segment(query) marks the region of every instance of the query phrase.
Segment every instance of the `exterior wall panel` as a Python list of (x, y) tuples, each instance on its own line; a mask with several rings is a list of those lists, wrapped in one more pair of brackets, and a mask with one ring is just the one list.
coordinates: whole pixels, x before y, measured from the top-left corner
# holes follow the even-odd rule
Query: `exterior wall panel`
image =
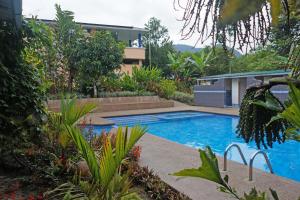
[(137, 65), (127, 64), (122, 64), (121, 67), (120, 71), (131, 76), (133, 71), (133, 66), (137, 67), (138, 69), (141, 68), (142, 64)]
[(200, 106), (217, 107), (224, 107), (225, 101), (225, 83), (223, 79), (217, 81), (212, 85), (196, 85), (194, 88), (195, 104)]
[(239, 79), (232, 79), (232, 106), (234, 107), (238, 107), (239, 103)]
[(124, 49), (124, 59), (130, 59), (145, 60), (145, 48), (140, 48), (128, 47)]

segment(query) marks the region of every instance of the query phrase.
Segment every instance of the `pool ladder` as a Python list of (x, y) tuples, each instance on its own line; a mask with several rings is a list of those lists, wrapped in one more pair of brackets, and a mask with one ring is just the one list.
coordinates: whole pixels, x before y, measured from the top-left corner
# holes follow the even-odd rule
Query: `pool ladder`
[[(252, 154), (249, 163), (249, 181), (252, 181), (253, 179), (253, 165), (254, 159), (255, 159), (257, 155), (262, 154), (264, 157), (269, 169), (271, 174), (274, 174), (274, 172), (271, 164), (267, 155), (264, 151), (259, 150)], [(224, 165), (223, 170), (226, 171), (227, 171), (227, 157), (229, 150), (230, 150), (234, 147), (236, 147), (237, 148), (240, 155), (243, 161), (244, 165), (247, 165), (247, 162), (243, 153), (242, 152), (242, 151), (238, 144), (230, 144), (226, 149), (224, 153)]]

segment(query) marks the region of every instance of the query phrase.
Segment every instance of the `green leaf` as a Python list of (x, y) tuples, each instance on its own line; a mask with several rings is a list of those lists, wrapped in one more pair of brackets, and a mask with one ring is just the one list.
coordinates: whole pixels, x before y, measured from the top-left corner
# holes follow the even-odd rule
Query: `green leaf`
[(87, 163), (88, 166), (93, 178), (96, 183), (100, 183), (102, 178), (100, 175), (100, 168), (98, 163), (97, 158), (93, 150), (86, 140), (85, 139), (78, 128), (73, 126), (65, 125), (66, 129), (67, 130), (70, 137), (77, 148), (77, 149), (79, 152), (83, 157)]
[(267, 109), (272, 110), (277, 112), (281, 112), (283, 108), (282, 107), (281, 105), (275, 97), (274, 99), (274, 96), (269, 93), (271, 92), (266, 92), (265, 97), (265, 101), (260, 101), (262, 100), (256, 101), (252, 101), (253, 104), (261, 106)]
[(175, 173), (173, 175), (177, 176), (181, 176), (198, 177), (206, 179), (222, 185), (224, 182), (219, 171), (217, 159), (215, 155), (212, 151), (210, 147), (206, 147), (206, 149), (204, 150), (199, 149), (200, 157), (202, 165), (197, 169), (191, 168), (193, 169), (185, 169)]
[[(106, 139), (103, 152), (100, 157), (100, 166), (101, 170), (100, 170), (102, 181), (101, 179), (101, 184), (105, 187), (107, 187), (115, 174), (117, 170), (120, 166), (122, 162), (126, 157), (132, 148), (141, 137), (145, 134), (146, 130), (146, 129), (139, 126), (135, 126), (130, 130), (130, 134), (128, 132), (128, 128), (126, 128), (124, 134), (123, 132), (123, 128), (119, 127), (117, 131), (116, 141), (116, 145), (115, 154), (113, 154), (113, 151), (110, 140), (111, 139), (107, 138)], [(129, 137), (128, 139), (128, 135), (131, 135)]]

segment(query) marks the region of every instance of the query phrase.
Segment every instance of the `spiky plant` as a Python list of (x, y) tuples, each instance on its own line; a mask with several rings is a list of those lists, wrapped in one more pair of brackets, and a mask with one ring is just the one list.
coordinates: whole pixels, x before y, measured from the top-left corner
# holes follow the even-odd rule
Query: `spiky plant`
[(77, 100), (76, 97), (75, 97), (71, 99), (67, 97), (67, 98), (62, 97), (60, 105), (60, 112), (56, 113), (57, 112), (49, 112), (48, 115), (49, 119), (49, 123), (48, 132), (52, 140), (57, 140), (57, 142), (61, 144), (61, 146), (65, 148), (68, 145), (70, 140), (69, 135), (67, 132), (66, 126), (76, 126), (80, 119), (87, 115), (89, 113), (96, 108), (96, 105), (91, 103), (83, 104), (85, 105), (80, 105), (76, 104)]
[[(72, 195), (76, 196), (84, 192), (88, 199), (126, 199), (129, 195), (131, 199), (138, 199), (136, 195), (134, 195), (128, 191), (130, 187), (128, 177), (120, 174), (120, 168), (124, 160), (137, 141), (143, 136), (146, 131), (146, 129), (139, 126), (134, 127), (129, 131), (127, 127), (124, 132), (123, 127), (119, 127), (116, 132), (116, 146), (113, 150), (109, 137), (105, 138), (103, 149), (99, 160), (95, 153), (81, 133), (79, 128), (72, 126), (66, 125), (66, 129), (75, 146), (80, 154), (86, 162), (91, 174), (92, 181), (83, 181), (79, 180), (78, 185), (81, 186), (82, 191)], [(70, 196), (70, 190), (74, 189), (74, 184), (70, 184), (70, 189), (64, 187), (60, 192)], [(47, 194), (50, 195), (54, 193), (52, 192)], [(61, 189), (61, 186), (57, 187)], [(47, 198), (51, 198), (51, 196)]]

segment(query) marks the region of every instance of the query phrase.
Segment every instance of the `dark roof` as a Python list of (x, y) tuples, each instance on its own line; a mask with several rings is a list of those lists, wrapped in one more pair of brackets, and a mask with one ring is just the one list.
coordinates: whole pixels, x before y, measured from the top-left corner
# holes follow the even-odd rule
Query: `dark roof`
[(251, 72), (235, 73), (231, 73), (218, 75), (208, 76), (197, 79), (198, 80), (214, 80), (218, 79), (235, 78), (251, 77), (262, 76), (274, 76), (279, 75), (277, 76), (283, 75), (287, 75), (292, 71), (288, 70), (272, 70), (270, 71), (259, 71)]
[[(116, 25), (100, 24), (91, 23), (79, 22), (75, 22), (85, 28), (89, 28), (102, 29), (118, 29), (133, 30), (142, 32), (146, 32), (146, 30), (145, 29), (132, 26), (126, 26)], [(47, 23), (53, 23), (53, 25), (56, 21), (55, 20), (43, 19), (37, 19)]]

